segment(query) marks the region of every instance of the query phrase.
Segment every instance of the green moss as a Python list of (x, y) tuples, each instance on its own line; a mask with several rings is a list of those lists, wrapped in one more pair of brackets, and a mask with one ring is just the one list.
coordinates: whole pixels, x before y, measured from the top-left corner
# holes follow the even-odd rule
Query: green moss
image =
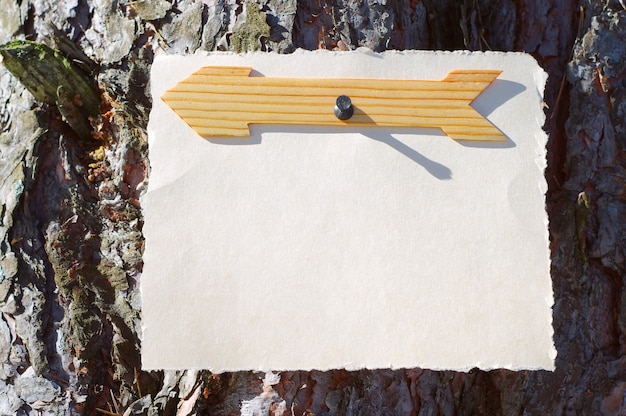
[(113, 265), (109, 265), (102, 263), (98, 264), (98, 270), (106, 279), (111, 289), (115, 290), (116, 292), (120, 290), (123, 291), (128, 290), (129, 286), (125, 271), (122, 269)]
[(79, 286), (76, 286), (72, 291), (72, 299), (71, 306), (69, 310), (72, 330), (72, 338), (73, 344), (77, 346), (81, 352), (81, 357), (84, 358), (91, 353), (90, 343), (97, 339), (97, 335), (102, 331), (102, 323), (99, 317), (92, 308), (93, 300), (89, 293)]
[(240, 24), (236, 25), (230, 38), (231, 46), (234, 51), (239, 52), (255, 51), (261, 48), (260, 37), (269, 37), (270, 32), (270, 28), (266, 21), (265, 13), (261, 12), (258, 5), (253, 2), (246, 2), (246, 16), (245, 21)]
[(3, 58), (4, 65), (33, 95), (37, 100), (45, 103), (57, 105), (65, 120), (81, 138), (90, 138), (91, 129), (89, 121), (89, 117), (94, 117), (98, 114), (101, 100), (98, 93), (82, 70), (75, 66), (58, 51), (52, 49), (41, 43), (20, 40), (10, 42), (0, 47), (0, 54)]

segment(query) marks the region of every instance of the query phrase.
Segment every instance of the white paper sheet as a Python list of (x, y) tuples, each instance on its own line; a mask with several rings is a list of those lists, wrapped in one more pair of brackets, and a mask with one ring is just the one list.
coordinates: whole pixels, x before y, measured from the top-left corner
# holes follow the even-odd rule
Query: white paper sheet
[[(217, 53), (198, 56), (158, 56), (153, 66), (151, 82), (154, 103), (149, 125), (150, 187), (143, 201), (146, 245), (142, 280), (143, 324), (142, 356), (144, 369), (208, 368), (212, 371), (389, 368), (416, 367), (463, 370), (474, 368), (553, 369), (556, 354), (552, 339), (552, 300), (544, 178), (546, 141), (541, 104), (546, 75), (528, 54), (495, 53), (391, 52), (380, 54), (361, 50), (345, 53), (299, 51), (290, 55)], [(343, 128), (301, 126), (253, 125), (250, 140), (207, 140), (198, 136), (159, 98), (162, 93), (204, 65), (248, 65), (265, 77), (372, 78), (440, 80), (453, 69), (501, 69), (505, 72), (472, 104), (509, 138), (506, 143), (456, 142), (437, 129)]]

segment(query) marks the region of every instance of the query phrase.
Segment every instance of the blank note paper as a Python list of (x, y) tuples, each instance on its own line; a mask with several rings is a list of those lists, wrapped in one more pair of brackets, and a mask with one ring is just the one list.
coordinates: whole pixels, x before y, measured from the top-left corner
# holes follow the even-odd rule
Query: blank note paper
[[(153, 104), (149, 127), (150, 186), (142, 201), (145, 218), (145, 266), (141, 282), (143, 309), (143, 368), (148, 369), (207, 369), (217, 372), (244, 370), (310, 370), (419, 367), (435, 369), (553, 369), (556, 352), (552, 340), (552, 295), (544, 176), (547, 135), (543, 132), (544, 115), (541, 107), (546, 74), (528, 54), (497, 53), (389, 52), (378, 54), (360, 49), (354, 52), (300, 51), (290, 55), (214, 53), (190, 56), (158, 56), (154, 62), (151, 81)], [(472, 107), (502, 134), (502, 141), (460, 141), (436, 127), (298, 124), (298, 104), (291, 104), (294, 120), (289, 124), (251, 122), (249, 138), (201, 137), (160, 98), (168, 90), (204, 66), (251, 67), (253, 77), (317, 79), (321, 89), (328, 78), (416, 80), (442, 81), (453, 70), (499, 70), (503, 72), (472, 102)], [(224, 107), (261, 122), (253, 107), (237, 107)], [(355, 101), (355, 117), (363, 115)], [(332, 115), (333, 107), (319, 111)]]

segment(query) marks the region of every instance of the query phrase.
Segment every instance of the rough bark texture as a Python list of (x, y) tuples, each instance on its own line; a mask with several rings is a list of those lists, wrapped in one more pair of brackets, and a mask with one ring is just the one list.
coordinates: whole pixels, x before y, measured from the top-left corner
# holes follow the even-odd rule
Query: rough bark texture
[[(93, 140), (84, 140), (64, 122), (57, 105), (39, 102), (1, 65), (0, 73), (0, 414), (200, 414), (223, 415), (284, 413), (298, 415), (308, 414), (505, 415), (626, 414), (626, 292), (625, 287), (626, 205), (626, 11), (622, 0), (456, 0), (255, 0), (166, 1), (162, 0), (0, 0), (0, 44), (17, 38), (38, 41), (68, 52), (73, 48), (95, 63), (86, 72), (99, 86), (102, 103), (98, 117), (93, 120)], [(549, 181), (548, 208), (551, 224), (555, 343), (558, 351), (555, 371), (472, 371), (464, 373), (418, 369), (281, 373), (279, 384), (263, 389), (262, 374), (248, 372), (217, 375), (195, 371), (146, 373), (140, 370), (140, 286), (142, 263), (142, 217), (138, 199), (147, 185), (149, 169), (146, 127), (151, 101), (148, 91), (149, 67), (157, 47), (169, 53), (189, 53), (198, 50), (262, 50), (285, 54), (299, 48), (351, 49), (362, 45), (377, 51), (395, 48), (509, 50), (531, 52), (550, 75), (546, 94), (549, 165), (545, 175)]]

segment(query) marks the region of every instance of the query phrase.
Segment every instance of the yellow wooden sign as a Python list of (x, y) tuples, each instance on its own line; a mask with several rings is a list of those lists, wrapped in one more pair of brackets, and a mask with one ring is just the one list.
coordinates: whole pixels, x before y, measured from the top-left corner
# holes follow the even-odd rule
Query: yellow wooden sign
[[(208, 66), (202, 68), (164, 93), (161, 97), (193, 130), (203, 137), (219, 136), (246, 137), (250, 135), (248, 125), (253, 124), (283, 124), (370, 127), (378, 126), (385, 127), (441, 128), (450, 138), (457, 140), (490, 141), (506, 141), (504, 134), (470, 106), (472, 101), (492, 83), (502, 71), (498, 70), (457, 70), (450, 72), (442, 81), (373, 79), (362, 78), (276, 78), (250, 75), (252, 68), (246, 67), (224, 66), (214, 67)], [(347, 104), (347, 113), (339, 115), (344, 109), (335, 108)]]

